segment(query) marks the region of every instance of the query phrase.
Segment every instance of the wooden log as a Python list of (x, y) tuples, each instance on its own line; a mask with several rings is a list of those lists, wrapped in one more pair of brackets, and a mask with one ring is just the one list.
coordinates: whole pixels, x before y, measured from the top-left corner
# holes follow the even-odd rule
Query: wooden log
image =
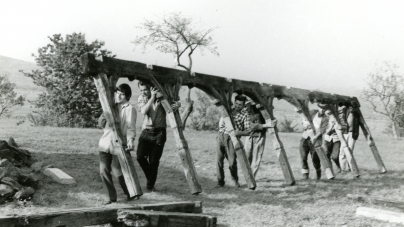
[(347, 198), (357, 201), (370, 203), (371, 204), (386, 206), (390, 207), (394, 207), (400, 209), (404, 211), (404, 201), (397, 201), (389, 200), (384, 198), (372, 197), (367, 195), (353, 194), (347, 194)]
[[(277, 152), (278, 160), (280, 164), (284, 177), (286, 184), (290, 185), (294, 185), (296, 182), (292, 171), (282, 142), (281, 141), (278, 132), (277, 126), (276, 126), (272, 128), (268, 128), (269, 135), (272, 137), (273, 144), (276, 152)], [(273, 97), (269, 97), (268, 101), (264, 100), (261, 100), (261, 103), (264, 107), (259, 109), (266, 122), (266, 124), (271, 124), (271, 120), (275, 119), (273, 112)]]
[(365, 121), (363, 116), (360, 110), (359, 109), (360, 120), (359, 118), (359, 123), (370, 148), (376, 161), (380, 171), (380, 173), (384, 173), (387, 172), (386, 168), (382, 160), (375, 143), (372, 136), (369, 128)]
[(344, 152), (348, 163), (350, 168), (353, 175), (353, 176), (358, 177), (360, 176), (358, 167), (354, 157), (351, 150), (348, 145), (342, 133), (340, 124), (339, 123), (335, 115), (335, 113), (331, 113), (333, 114), (329, 115), (330, 120), (335, 123), (334, 129), (340, 141), (341, 145), (342, 148)]
[(33, 214), (8, 216), (0, 215), (0, 227), (10, 227), (33, 226), (54, 227), (56, 226), (73, 227), (108, 224), (109, 223), (116, 223), (118, 217), (117, 212), (119, 209), (142, 210), (147, 210), (171, 212), (193, 213), (200, 214), (202, 209), (201, 202), (175, 202), (171, 203), (149, 204), (127, 205), (116, 204), (115, 206), (98, 207), (88, 208), (71, 209), (48, 212), (42, 212)]
[(377, 209), (366, 207), (358, 207), (356, 210), (356, 217), (364, 217), (371, 218), (379, 220), (386, 221), (394, 223), (399, 223), (404, 224), (404, 213), (385, 210)]
[[(138, 197), (143, 194), (137, 174), (135, 168), (133, 160), (129, 152), (126, 152), (122, 146), (122, 141), (124, 141), (121, 130), (120, 123), (120, 118), (113, 98), (114, 90), (113, 88), (112, 90), (105, 74), (100, 73), (94, 77), (94, 81), (97, 88), (98, 93), (105, 117), (109, 126), (113, 131), (113, 142), (114, 150), (119, 160), (123, 174), (128, 190), (130, 197)], [(115, 84), (111, 85), (115, 87)]]
[(233, 125), (230, 118), (228, 117), (223, 117), (228, 132), (234, 147), (234, 148), (237, 158), (238, 163), (240, 167), (245, 178), (246, 184), (247, 182), (247, 187), (252, 190), (255, 190), (256, 186), (256, 182), (250, 165), (246, 155), (245, 151), (239, 138), (235, 136), (234, 126)]
[(124, 223), (124, 226), (132, 226), (157, 227), (161, 226), (168, 227), (215, 227), (217, 222), (217, 218), (213, 216), (200, 214), (192, 214), (180, 213), (168, 212), (154, 211), (150, 211), (128, 210), (122, 209), (118, 211), (118, 221)]
[(184, 171), (188, 184), (191, 190), (191, 193), (196, 195), (202, 192), (202, 189), (198, 181), (196, 171), (188, 144), (184, 136), (183, 131), (182, 123), (178, 111), (173, 111), (170, 105), (166, 99), (161, 100), (162, 105), (165, 110), (169, 120), (174, 137), (176, 141), (177, 149), (178, 154), (179, 154)]

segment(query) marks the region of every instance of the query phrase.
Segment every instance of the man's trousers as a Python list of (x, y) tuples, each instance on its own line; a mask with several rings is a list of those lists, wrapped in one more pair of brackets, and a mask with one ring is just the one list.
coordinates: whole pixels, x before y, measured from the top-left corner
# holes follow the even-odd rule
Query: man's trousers
[(331, 161), (332, 159), (339, 169), (341, 169), (339, 161), (339, 157), (340, 153), (341, 142), (339, 141), (333, 142), (335, 141), (327, 141), (323, 140), (323, 146), (326, 151), (327, 156), (331, 164)]
[(225, 182), (224, 179), (225, 179), (224, 170), (224, 161), (225, 157), (228, 160), (229, 164), (229, 168), (232, 178), (233, 181), (238, 181), (238, 176), (237, 163), (236, 159), (237, 159), (234, 148), (234, 146), (229, 135), (224, 133), (219, 132), (217, 137), (216, 140), (217, 148), (216, 146), (217, 154), (217, 176), (218, 184), (223, 186)]
[(320, 172), (321, 170), (321, 165), (320, 160), (317, 154), (314, 149), (314, 147), (311, 142), (310, 139), (310, 137), (306, 138), (308, 139), (301, 138), (299, 148), (301, 157), (302, 165), (302, 174), (309, 174), (308, 157), (309, 152), (311, 155), (313, 166), (315, 168), (316, 172)]
[(250, 164), (254, 177), (255, 178), (257, 174), (265, 147), (265, 141), (266, 137), (264, 132), (258, 136), (250, 136), (246, 137), (245, 142), (244, 148), (246, 153), (247, 158)]
[[(346, 171), (350, 171), (350, 168), (344, 152), (342, 147), (341, 145), (339, 158), (341, 169), (341, 170)], [(347, 133), (349, 134), (344, 134), (345, 139), (348, 145), (353, 154), (354, 147), (356, 140), (355, 141), (352, 137), (352, 132)]]
[(110, 202), (111, 201), (116, 201), (117, 199), (117, 195), (113, 182), (112, 176), (113, 175), (117, 178), (119, 183), (123, 190), (126, 195), (129, 196), (129, 193), (122, 173), (120, 164), (117, 155), (113, 155), (109, 153), (100, 151), (99, 153), (100, 161), (100, 173), (102, 181), (104, 185), (108, 192)]
[(156, 182), (158, 172), (159, 162), (162, 155), (164, 146), (166, 141), (166, 128), (158, 128), (156, 129), (144, 129), (140, 135), (137, 150), (137, 160), (143, 171), (146, 177), (147, 181), (147, 189), (152, 190)]

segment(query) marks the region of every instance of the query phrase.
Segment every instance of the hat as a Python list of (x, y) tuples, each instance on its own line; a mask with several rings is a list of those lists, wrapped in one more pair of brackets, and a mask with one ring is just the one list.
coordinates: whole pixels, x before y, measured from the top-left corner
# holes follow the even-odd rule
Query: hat
[(130, 86), (127, 84), (123, 84), (119, 85), (116, 89), (116, 91), (119, 91), (125, 94), (125, 96), (128, 101), (130, 100), (132, 94)]
[(324, 109), (328, 108), (328, 105), (326, 104), (319, 103), (316, 105), (320, 108)]

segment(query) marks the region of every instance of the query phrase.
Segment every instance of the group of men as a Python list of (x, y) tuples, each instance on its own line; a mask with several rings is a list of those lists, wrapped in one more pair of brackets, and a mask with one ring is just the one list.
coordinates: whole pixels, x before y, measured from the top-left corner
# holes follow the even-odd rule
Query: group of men
[[(345, 155), (344, 149), (341, 145), (341, 142), (336, 130), (340, 130), (351, 151), (353, 151), (355, 142), (359, 135), (359, 111), (354, 103), (347, 108), (344, 104), (338, 107), (338, 119), (339, 123), (337, 123), (335, 117), (330, 117), (332, 113), (328, 105), (318, 104), (318, 110), (311, 110), (309, 115), (312, 121), (312, 125), (308, 120), (306, 116), (302, 117), (303, 132), (299, 147), (302, 165), (302, 175), (303, 179), (308, 179), (309, 177), (308, 155), (311, 154), (313, 166), (316, 172), (316, 178), (321, 179), (321, 165), (319, 157), (315, 150), (314, 145), (317, 140), (320, 143), (322, 148), (326, 153), (327, 158), (329, 159), (330, 163), (334, 162), (337, 168), (338, 172), (343, 171), (350, 171), (350, 167)], [(295, 108), (296, 113), (302, 114), (302, 110)], [(314, 130), (312, 127), (313, 124)]]
[[(241, 95), (236, 95), (234, 105), (231, 114), (235, 124), (234, 128), (229, 126), (224, 116), (220, 118), (218, 134), (216, 140), (217, 166), (217, 187), (225, 186), (224, 159), (228, 159), (231, 178), (235, 187), (240, 187), (238, 180), (237, 157), (231, 137), (235, 136), (238, 140), (245, 135), (244, 149), (255, 178), (260, 165), (265, 145), (266, 131), (276, 125), (276, 118), (267, 123), (252, 101)], [(335, 130), (343, 130), (344, 136), (352, 150), (358, 135), (358, 113), (353, 105), (347, 110), (343, 105), (339, 110), (339, 116), (342, 127), (338, 126), (327, 116), (332, 113), (321, 104), (318, 109), (310, 112), (314, 130), (307, 118), (303, 117), (303, 132), (300, 144), (300, 151), (302, 162), (302, 175), (306, 180), (309, 176), (309, 169), (307, 161), (308, 153), (312, 155), (313, 165), (317, 174), (317, 179), (321, 179), (321, 166), (319, 158), (314, 149), (314, 141), (320, 140), (328, 158), (333, 160), (339, 169), (350, 171), (343, 152), (339, 152), (341, 148), (340, 142)], [(142, 131), (140, 135), (136, 152), (137, 160), (147, 179), (147, 191), (153, 191), (156, 182), (159, 164), (166, 139), (166, 112), (161, 103), (158, 90), (145, 83), (139, 82), (138, 86), (141, 94), (138, 98), (138, 107), (143, 116)], [(113, 183), (112, 174), (117, 178), (128, 200), (132, 199), (128, 192), (117, 156), (114, 150), (113, 131), (102, 114), (99, 120), (99, 126), (103, 128), (104, 132), (99, 142), (100, 174), (103, 183), (108, 192), (109, 199), (105, 204), (117, 202), (117, 194)], [(132, 94), (130, 86), (126, 84), (122, 84), (117, 87), (115, 95), (115, 101), (118, 106), (122, 136), (122, 147), (128, 151), (133, 149), (136, 136), (136, 123), (137, 113), (136, 108), (129, 103)], [(180, 103), (176, 102), (171, 105), (173, 112), (180, 107)], [(234, 130), (234, 136), (230, 133)]]

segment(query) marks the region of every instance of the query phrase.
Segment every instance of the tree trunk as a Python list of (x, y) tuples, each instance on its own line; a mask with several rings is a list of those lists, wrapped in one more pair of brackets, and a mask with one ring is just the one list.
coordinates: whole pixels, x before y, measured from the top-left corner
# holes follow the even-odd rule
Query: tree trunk
[(396, 141), (398, 139), (398, 135), (396, 123), (394, 121), (392, 122), (392, 126), (393, 136)]

